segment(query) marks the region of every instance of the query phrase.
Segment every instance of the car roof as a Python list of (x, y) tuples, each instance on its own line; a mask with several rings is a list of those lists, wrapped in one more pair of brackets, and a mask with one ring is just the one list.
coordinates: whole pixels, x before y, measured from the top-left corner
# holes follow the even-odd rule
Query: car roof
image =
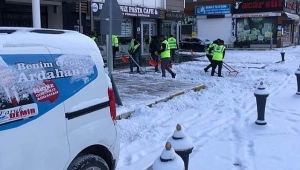
[(95, 42), (90, 40), (92, 39), (85, 35), (75, 31), (68, 30), (50, 29), (37, 28), (15, 27), (0, 27), (0, 49), (5, 46), (9, 47), (26, 46), (46, 46), (60, 49), (64, 51), (73, 50), (75, 49), (78, 50), (78, 48), (82, 50), (94, 50), (98, 48)]

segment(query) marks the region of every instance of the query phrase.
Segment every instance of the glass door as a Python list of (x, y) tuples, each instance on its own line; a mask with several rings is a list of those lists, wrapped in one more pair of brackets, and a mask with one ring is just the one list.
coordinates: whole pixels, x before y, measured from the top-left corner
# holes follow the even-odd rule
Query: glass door
[(142, 54), (148, 54), (149, 52), (149, 39), (152, 37), (150, 36), (156, 35), (156, 24), (152, 22), (142, 22), (141, 25), (141, 46)]
[(141, 28), (141, 46), (142, 54), (146, 54), (149, 53), (149, 39), (151, 36), (151, 31), (150, 33), (151, 27), (150, 23), (142, 23), (141, 26), (142, 30)]

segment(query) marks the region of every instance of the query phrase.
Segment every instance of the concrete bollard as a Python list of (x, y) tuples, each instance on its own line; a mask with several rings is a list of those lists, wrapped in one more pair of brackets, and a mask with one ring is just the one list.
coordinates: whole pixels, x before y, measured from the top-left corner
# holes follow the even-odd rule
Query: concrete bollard
[(161, 155), (155, 161), (152, 166), (152, 170), (184, 170), (184, 163), (180, 156), (177, 155), (172, 147), (171, 143), (169, 142), (167, 142), (165, 146), (165, 149), (163, 150)]
[(255, 90), (254, 94), (256, 98), (257, 106), (258, 117), (256, 121), (254, 122), (258, 125), (265, 125), (268, 123), (265, 120), (265, 109), (267, 97), (269, 96), (269, 94), (263, 85), (263, 81), (262, 83), (261, 81), (259, 87)]
[(297, 79), (297, 83), (298, 89), (296, 93), (298, 95), (300, 95), (300, 65), (299, 68), (296, 70), (295, 74)]
[(283, 50), (279, 53), (281, 54), (282, 61), (285, 61), (284, 56), (285, 58), (285, 52)]
[(181, 157), (184, 162), (185, 168), (185, 170), (188, 170), (189, 159), (189, 155), (190, 155), (194, 147), (193, 148), (193, 143), (191, 138), (190, 137), (185, 135), (184, 131), (182, 129), (181, 125), (177, 124), (176, 129), (174, 132), (174, 133), (168, 140), (172, 145), (176, 153)]

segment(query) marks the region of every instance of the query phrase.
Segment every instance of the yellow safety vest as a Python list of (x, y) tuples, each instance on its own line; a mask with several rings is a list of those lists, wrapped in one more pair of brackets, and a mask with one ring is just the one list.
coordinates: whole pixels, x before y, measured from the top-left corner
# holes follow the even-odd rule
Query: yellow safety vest
[(118, 39), (116, 35), (112, 35), (112, 46), (117, 47), (118, 47)]
[[(167, 44), (166, 45), (165, 51), (161, 52), (161, 58), (170, 58), (171, 57), (169, 44), (167, 40), (165, 40), (161, 43), (163, 44)], [(161, 48), (162, 50), (162, 45)]]
[(213, 56), (212, 60), (221, 61), (223, 60), (223, 53), (225, 49), (225, 46), (223, 45), (215, 45), (214, 48), (213, 52)]
[(175, 49), (176, 51), (177, 47), (177, 43), (175, 38), (174, 37), (170, 37), (168, 40), (168, 41), (170, 48), (171, 49)]
[(134, 43), (135, 39), (132, 39), (129, 45), (128, 51), (132, 50), (134, 46)]
[(214, 45), (218, 45), (216, 44), (212, 42), (211, 42), (206, 50), (206, 54), (208, 55), (212, 55), (213, 50), (210, 54), (209, 51), (210, 48), (216, 46)]

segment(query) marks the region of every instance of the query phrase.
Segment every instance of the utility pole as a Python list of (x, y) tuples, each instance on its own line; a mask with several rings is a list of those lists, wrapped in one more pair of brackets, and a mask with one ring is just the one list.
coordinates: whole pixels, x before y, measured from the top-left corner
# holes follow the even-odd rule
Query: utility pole
[(117, 87), (114, 81), (112, 73), (113, 69), (112, 40), (112, 34), (119, 35), (121, 34), (121, 29), (120, 29), (122, 21), (121, 20), (123, 17), (122, 12), (118, 3), (117, 0), (106, 0), (102, 8), (101, 12), (99, 16), (101, 24), (99, 25), (101, 26), (100, 31), (102, 35), (106, 35), (107, 59), (108, 74), (111, 80), (112, 84), (115, 94), (116, 103), (119, 105), (123, 105), (118, 92)]
[(82, 26), (82, 5), (80, 0), (79, 5), (79, 32), (82, 33), (83, 33)]
[(92, 10), (93, 6), (92, 7), (93, 3), (93, 0), (90, 0), (90, 10), (91, 8), (90, 13), (91, 27), (91, 31), (94, 31), (94, 21), (93, 12), (93, 8)]
[(107, 42), (108, 49), (107, 54), (108, 59), (107, 57), (107, 59), (109, 75), (111, 78), (113, 68), (113, 64), (112, 47), (112, 26), (113, 22), (112, 17), (113, 19), (112, 14), (112, 0), (109, 0), (109, 19), (108, 17), (109, 23), (109, 28), (108, 26), (109, 30), (107, 31), (109, 31)]
[(41, 23), (40, 8), (40, 0), (32, 0), (32, 10), (33, 26), (35, 28), (41, 28)]

